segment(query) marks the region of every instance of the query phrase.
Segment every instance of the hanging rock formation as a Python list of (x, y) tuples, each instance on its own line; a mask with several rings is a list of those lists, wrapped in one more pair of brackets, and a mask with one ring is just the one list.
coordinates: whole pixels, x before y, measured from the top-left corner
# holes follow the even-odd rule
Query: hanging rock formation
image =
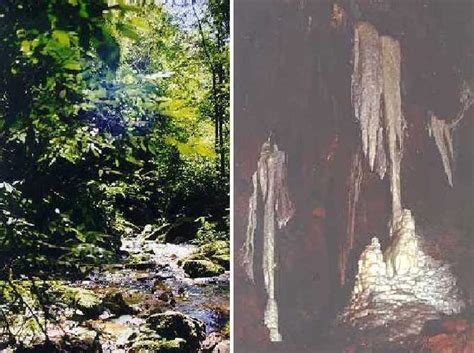
[(392, 196), (392, 217), (395, 221), (400, 215), (401, 209), (400, 167), (402, 157), (403, 137), (403, 120), (401, 108), (400, 81), (400, 46), (399, 42), (387, 36), (381, 37), (382, 57), (383, 79), (384, 126), (388, 149), (389, 163), (390, 188)]
[(244, 244), (243, 251), (243, 257), (242, 264), (247, 275), (250, 280), (254, 283), (254, 270), (253, 266), (254, 252), (254, 239), (256, 230), (257, 222), (257, 213), (258, 191), (258, 175), (256, 171), (252, 177), (252, 182), (253, 190), (252, 194), (249, 199), (249, 208), (247, 230), (246, 234), (247, 234), (246, 240)]
[(449, 185), (453, 187), (453, 162), (454, 158), (453, 147), (452, 133), (451, 126), (445, 121), (447, 120), (440, 119), (432, 113), (430, 113), (429, 128), (429, 133), (431, 137), (433, 137), (442, 160), (443, 166)]
[(450, 123), (445, 119), (441, 119), (432, 112), (429, 112), (429, 117), (428, 128), (429, 134), (434, 140), (442, 160), (443, 166), (448, 182), (451, 187), (453, 186), (454, 152), (453, 147), (453, 131), (463, 118), (465, 113), (474, 103), (474, 98), (471, 89), (467, 83), (463, 82), (460, 92), (460, 97), (459, 99), (461, 106), (460, 110), (455, 120)]
[(401, 109), (400, 78), (400, 62), (401, 58), (399, 41), (385, 35), (380, 37), (375, 27), (366, 22), (358, 22), (355, 27), (354, 48), (354, 66), (352, 78), (352, 100), (356, 117), (360, 125), (362, 144), (362, 149), (369, 162), (370, 169), (376, 172), (382, 180), (388, 168), (390, 179), (390, 187), (392, 195), (392, 218), (395, 219), (399, 217), (401, 209), (400, 172), (400, 163), (402, 158), (403, 136), (403, 117)]
[(378, 239), (374, 237), (361, 255), (358, 264), (358, 271), (351, 300), (343, 315), (343, 320), (360, 329), (371, 330), (386, 330), (388, 337), (392, 340), (399, 340), (411, 335), (418, 335), (426, 321), (440, 318), (442, 314), (457, 314), (464, 307), (464, 303), (456, 286), (456, 280), (450, 270), (449, 266), (433, 259), (423, 252), (420, 237), (416, 234), (414, 218), (409, 210), (403, 210), (401, 216), (396, 224), (391, 244), (383, 255)]
[[(402, 339), (407, 336), (419, 334), (426, 321), (438, 318), (443, 314), (455, 314), (460, 312), (464, 305), (449, 266), (433, 259), (424, 253), (420, 237), (416, 232), (415, 221), (411, 211), (402, 208), (400, 175), (403, 152), (403, 136), (404, 122), (401, 108), (400, 77), (401, 52), (399, 41), (387, 36), (379, 37), (376, 29), (367, 22), (356, 23), (354, 46), (354, 71), (352, 79), (352, 98), (356, 116), (360, 125), (362, 140), (362, 149), (371, 169), (382, 179), (388, 170), (392, 200), (392, 215), (389, 228), (390, 244), (383, 254), (378, 238), (374, 237), (362, 253), (358, 263), (358, 271), (350, 303), (343, 313), (343, 320), (360, 329), (369, 330), (387, 330), (386, 335), (392, 340)], [(432, 115), (430, 123), (430, 131), (434, 138), (443, 160), (443, 166), (452, 186), (452, 166), (453, 154), (451, 128), (446, 122)], [(348, 238), (353, 239), (353, 226), (348, 228)], [(353, 224), (354, 211), (350, 211), (348, 223)], [(353, 183), (356, 191), (360, 187), (356, 178)], [(353, 195), (349, 194), (349, 200), (353, 200)]]
[(249, 201), (249, 212), (246, 243), (244, 243), (242, 263), (249, 278), (254, 282), (254, 242), (256, 233), (259, 198), (260, 194), (263, 205), (263, 246), (262, 267), (264, 279), (264, 285), (268, 295), (264, 318), (264, 322), (270, 332), (270, 341), (281, 341), (282, 337), (279, 331), (278, 316), (278, 306), (276, 298), (275, 281), (275, 269), (277, 265), (275, 261), (275, 234), (277, 229), (282, 229), (292, 217), (294, 213), (294, 206), (290, 199), (287, 184), (287, 177), (286, 154), (278, 149), (278, 146), (269, 139), (262, 146), (257, 168), (252, 178), (253, 186), (253, 192)]
[[(374, 170), (376, 160), (379, 160), (378, 164), (385, 164), (382, 155), (377, 155), (377, 150), (383, 150), (383, 140), (379, 140), (379, 129), (381, 126), (381, 116), (380, 112), (381, 102), (381, 96), (383, 87), (381, 59), (381, 46), (379, 36), (377, 30), (370, 23), (364, 22), (360, 22), (356, 24), (354, 42), (354, 66), (352, 78), (352, 100), (356, 117), (360, 124), (362, 143), (362, 149), (365, 155), (368, 159), (371, 170)], [(383, 178), (385, 172), (381, 169), (377, 168), (381, 178)]]

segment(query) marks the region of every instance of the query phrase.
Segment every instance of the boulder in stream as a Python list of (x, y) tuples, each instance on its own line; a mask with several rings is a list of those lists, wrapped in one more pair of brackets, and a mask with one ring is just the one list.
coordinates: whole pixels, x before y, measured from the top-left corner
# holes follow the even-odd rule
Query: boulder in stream
[(223, 267), (228, 271), (230, 267), (230, 247), (228, 242), (221, 240), (204, 245), (199, 249), (199, 253), (201, 254), (213, 262), (218, 264)]
[(173, 311), (166, 311), (168, 312), (151, 315), (147, 320), (148, 326), (157, 333), (162, 339), (173, 340), (180, 338), (185, 340), (185, 349), (179, 352), (195, 352), (200, 347), (201, 341), (203, 341), (205, 337), (205, 325), (199, 320), (191, 317), (179, 312)]
[(225, 272), (223, 267), (212, 262), (208, 260), (188, 260), (184, 262), (183, 267), (184, 271), (192, 278), (205, 277), (210, 277), (217, 276)]
[(130, 299), (122, 292), (116, 292), (107, 294), (104, 300), (104, 306), (113, 314), (118, 316), (132, 314), (136, 311), (127, 303), (127, 299)]

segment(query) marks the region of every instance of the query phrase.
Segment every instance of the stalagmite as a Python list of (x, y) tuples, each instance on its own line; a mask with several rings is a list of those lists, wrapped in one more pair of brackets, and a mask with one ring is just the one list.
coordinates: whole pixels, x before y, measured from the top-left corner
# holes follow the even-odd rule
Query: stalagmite
[(403, 120), (401, 108), (400, 81), (400, 46), (399, 42), (387, 36), (381, 37), (383, 79), (384, 125), (386, 138), (388, 149), (389, 165), (390, 187), (392, 198), (392, 220), (398, 219), (402, 208), (401, 201), (400, 178), (400, 166), (402, 157), (403, 135)]
[[(351, 299), (342, 316), (343, 320), (362, 330), (373, 330), (379, 335), (384, 329), (390, 340), (404, 340), (407, 336), (419, 334), (427, 320), (440, 319), (441, 315), (458, 314), (465, 305), (449, 266), (428, 256), (423, 250), (423, 239), (416, 233), (415, 220), (410, 210), (402, 208), (400, 173), (403, 154), (403, 139), (404, 121), (402, 112), (400, 87), (401, 55), (399, 41), (387, 36), (379, 37), (375, 28), (366, 23), (357, 23), (355, 31), (354, 56), (354, 71), (352, 79), (352, 97), (356, 116), (360, 124), (363, 151), (369, 162), (370, 168), (381, 177), (388, 171), (392, 201), (392, 216), (388, 232), (391, 238), (389, 245), (383, 254), (378, 238), (374, 237), (361, 254), (358, 264), (358, 271)], [(461, 94), (461, 110), (457, 118), (450, 124), (431, 113), (429, 127), (441, 156), (448, 181), (452, 185), (453, 150), (452, 131), (467, 110), (474, 102), (471, 92), (467, 87)], [(354, 211), (350, 210), (354, 202), (354, 191), (349, 190), (348, 243), (352, 244), (354, 233)], [(376, 115), (376, 102), (382, 102)], [(375, 88), (379, 83), (377, 76), (381, 81), (380, 90)], [(348, 254), (344, 251), (341, 256), (345, 260)], [(373, 123), (376, 118), (380, 119), (378, 124)], [(400, 326), (400, 322), (410, 323)], [(354, 184), (352, 172), (350, 179)]]
[(410, 210), (404, 209), (400, 217), (395, 223), (395, 227), (393, 230), (393, 241), (385, 252), (384, 256), (386, 263), (386, 272), (389, 277), (400, 275), (415, 274), (419, 272), (421, 263), (419, 261), (422, 257), (418, 258), (419, 253), (418, 242), (415, 232), (415, 222)]
[(377, 152), (382, 142), (379, 138), (381, 97), (382, 91), (382, 78), (381, 57), (380, 42), (377, 30), (370, 24), (366, 22), (358, 22), (355, 27), (354, 50), (354, 66), (352, 78), (352, 100), (355, 111), (355, 115), (359, 122), (361, 127), (362, 147), (364, 154), (368, 159), (371, 170), (374, 170)]
[(262, 145), (260, 157), (258, 163), (257, 170), (253, 176), (253, 192), (249, 201), (249, 214), (247, 232), (247, 238), (243, 248), (243, 265), (249, 278), (254, 282), (254, 271), (253, 267), (254, 255), (254, 242), (257, 226), (258, 204), (258, 195), (261, 195), (263, 206), (263, 246), (262, 267), (265, 287), (268, 297), (264, 317), (264, 322), (270, 332), (270, 341), (281, 341), (282, 337), (279, 331), (278, 316), (278, 306), (276, 298), (275, 281), (275, 268), (277, 267), (275, 259), (275, 237), (276, 229), (282, 229), (292, 217), (294, 213), (294, 206), (290, 199), (287, 183), (287, 175), (286, 156), (285, 152), (278, 150), (278, 146), (270, 139)]
[[(341, 319), (360, 329), (368, 330), (387, 335), (389, 340), (402, 340), (411, 335), (419, 335), (426, 321), (440, 318), (444, 315), (459, 314), (465, 305), (460, 292), (457, 288), (456, 281), (448, 265), (436, 260), (425, 254), (421, 237), (416, 232), (415, 221), (411, 211), (404, 209), (397, 221), (391, 243), (383, 255), (378, 238), (374, 237), (361, 254), (358, 264), (358, 271), (350, 303), (345, 309)], [(406, 322), (410, 324), (400, 326), (400, 322)]]

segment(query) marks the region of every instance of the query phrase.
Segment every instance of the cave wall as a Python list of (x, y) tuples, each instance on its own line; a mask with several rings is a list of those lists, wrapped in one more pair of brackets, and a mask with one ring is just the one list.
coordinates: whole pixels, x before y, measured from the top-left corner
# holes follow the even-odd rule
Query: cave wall
[[(336, 7), (334, 1), (242, 0), (235, 5), (234, 21), (234, 248), (237, 256), (244, 241), (252, 175), (256, 168), (260, 147), (272, 130), (279, 148), (288, 154), (289, 188), (296, 207), (296, 214), (286, 229), (278, 235), (278, 290), (280, 298), (280, 320), (285, 342), (279, 346), (284, 352), (311, 350), (325, 333), (325, 329), (346, 300), (352, 286), (358, 257), (373, 235), (378, 235), (384, 248), (388, 241), (387, 225), (390, 214), (390, 196), (387, 178), (381, 181), (363, 161), (363, 177), (355, 221), (354, 242), (351, 249), (347, 248), (349, 174), (352, 158), (360, 150), (360, 137), (351, 102), (352, 45), (353, 25), (357, 20), (368, 20), (382, 33), (400, 40), (402, 51), (402, 108), (406, 121), (404, 158), (402, 162), (402, 203), (413, 211), (422, 231), (435, 239), (434, 244), (444, 242), (453, 247), (452, 252), (471, 251), (472, 220), (469, 216), (473, 200), (473, 108), (467, 112), (456, 134), (456, 166), (453, 188), (448, 185), (437, 149), (426, 128), (429, 109), (446, 118), (454, 118), (459, 108), (458, 87), (462, 79), (472, 82), (473, 43), (472, 36), (472, 3), (467, 1), (390, 1), (376, 0), (340, 1)], [(270, 347), (262, 320), (265, 298), (263, 286), (252, 286), (236, 260), (234, 273), (235, 341), (241, 352)], [(345, 253), (348, 265), (344, 273), (345, 285), (341, 286), (341, 257)], [(452, 255), (435, 247), (432, 251), (440, 251), (439, 257)], [(464, 261), (459, 268), (466, 268), (471, 263)], [(459, 244), (470, 244), (461, 250)]]

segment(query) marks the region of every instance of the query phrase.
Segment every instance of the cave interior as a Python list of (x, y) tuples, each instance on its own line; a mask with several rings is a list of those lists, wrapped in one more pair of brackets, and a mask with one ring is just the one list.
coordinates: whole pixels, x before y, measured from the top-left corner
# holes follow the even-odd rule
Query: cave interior
[[(270, 134), (287, 157), (287, 184), (295, 211), (289, 222), (275, 233), (276, 285), (282, 342), (271, 343), (263, 319), (266, 295), (261, 267), (262, 240), (257, 226), (255, 241), (255, 282), (250, 281), (238, 260), (234, 264), (234, 334), (236, 351), (327, 352), (440, 352), (439, 347), (460, 345), (466, 349), (473, 349), (474, 261), (473, 207), (474, 193), (474, 110), (471, 105), (474, 88), (474, 6), (472, 1), (417, 0), (409, 1), (384, 0), (298, 1), (281, 0), (263, 1), (241, 0), (235, 8), (234, 53), (234, 247), (237, 255), (245, 241), (248, 222), (249, 200), (253, 191), (252, 176), (256, 170), (262, 145)], [(399, 45), (400, 57), (399, 91), (403, 142), (396, 145), (400, 155), (399, 178), (401, 210), (408, 210), (415, 223), (418, 246), (430, 260), (442, 265), (432, 268), (436, 274), (448, 267), (459, 305), (451, 314), (444, 312), (436, 316), (406, 317), (406, 306), (397, 312), (389, 308), (398, 323), (359, 329), (343, 322), (357, 286), (362, 258), (370, 245), (385, 258), (394, 241), (394, 211), (388, 140), (382, 143), (386, 156), (386, 173), (381, 173), (371, 165), (369, 154), (364, 151), (362, 120), (355, 112), (354, 91), (355, 32), (361, 23), (371, 24), (381, 38), (388, 38)], [(388, 121), (386, 105), (389, 99), (382, 94), (380, 120)], [(419, 321), (413, 331), (403, 335), (396, 335), (414, 320)], [(446, 322), (457, 323), (457, 329), (449, 331)], [(387, 134), (388, 127), (381, 121), (380, 125)], [(430, 278), (428, 271), (418, 278)]]

